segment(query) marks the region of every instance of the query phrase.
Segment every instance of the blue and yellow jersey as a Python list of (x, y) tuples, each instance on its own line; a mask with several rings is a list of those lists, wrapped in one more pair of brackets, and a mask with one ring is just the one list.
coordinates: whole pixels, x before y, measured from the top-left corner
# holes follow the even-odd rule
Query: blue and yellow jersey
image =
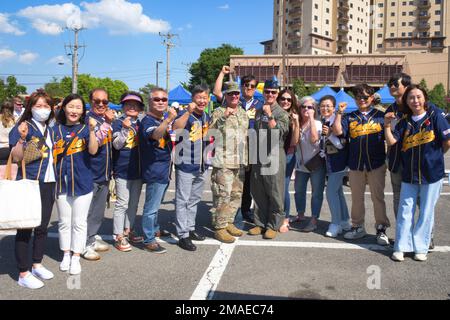
[(385, 154), (384, 131), (384, 113), (376, 109), (372, 109), (365, 117), (359, 110), (347, 114), (342, 120), (343, 137), (345, 136), (349, 144), (349, 156), (348, 165), (350, 170), (369, 171), (379, 168), (385, 163), (386, 154)]
[(162, 138), (157, 141), (152, 139), (151, 137), (154, 131), (159, 127), (163, 120), (155, 118), (147, 114), (141, 121), (138, 133), (139, 133), (139, 140), (141, 151), (142, 178), (145, 183), (159, 183), (163, 184), (169, 182), (171, 165), (171, 160), (172, 142), (168, 133)]
[[(72, 197), (81, 196), (92, 192), (93, 188), (93, 175), (91, 171), (91, 166), (90, 155), (88, 151), (89, 139), (89, 131), (88, 126), (82, 124), (71, 126), (58, 124), (54, 126), (53, 137), (54, 144), (53, 149), (53, 154), (56, 178), (57, 183), (56, 188), (57, 194), (65, 194)], [(66, 154), (64, 156), (64, 150), (67, 148)]]
[[(176, 165), (176, 169), (187, 173), (202, 172), (206, 170), (205, 160), (206, 160), (205, 150), (209, 143), (209, 138), (206, 142), (204, 139), (208, 134), (210, 117), (205, 112), (201, 115), (194, 113), (189, 116), (186, 126), (183, 130), (184, 134), (189, 135), (189, 139), (183, 139), (183, 134), (177, 134), (177, 140), (175, 153), (176, 159), (175, 161)], [(188, 111), (184, 110), (178, 114), (177, 119), (184, 115)], [(190, 150), (190, 154), (188, 153), (184, 154), (183, 150)]]
[(411, 184), (429, 184), (434, 183), (442, 179), (445, 175), (445, 167), (442, 147), (442, 143), (450, 138), (450, 127), (447, 121), (441, 113), (435, 108), (429, 108), (425, 116), (417, 122), (412, 120), (411, 116), (406, 117), (397, 125), (393, 135), (397, 139), (397, 143), (401, 149), (401, 159), (403, 167), (402, 176), (402, 181)]
[(263, 102), (255, 98), (254, 99), (249, 109), (247, 111), (246, 108), (246, 103), (245, 99), (241, 96), (240, 100), (242, 108), (245, 110), (249, 119), (249, 129), (253, 129), (255, 126), (256, 116), (256, 112), (261, 109), (263, 108)]
[[(35, 161), (31, 162), (25, 166), (26, 170), (26, 178), (32, 180), (38, 180), (44, 183), (45, 175), (48, 165), (53, 165), (49, 161), (49, 154), (51, 146), (48, 146), (44, 143), (41, 148), (42, 158)], [(28, 142), (33, 141), (37, 143), (39, 140), (44, 138), (43, 135), (36, 125), (33, 120), (27, 121), (26, 122), (28, 126), (28, 134), (25, 140)], [(19, 124), (16, 124), (9, 134), (9, 143), (11, 148), (15, 146), (20, 139), (20, 135), (18, 129)], [(18, 170), (17, 176), (17, 180), (22, 180), (22, 170)], [(48, 127), (47, 134), (52, 138), (52, 128)]]
[[(140, 120), (137, 120), (126, 133), (126, 139), (125, 144), (121, 150), (117, 150), (113, 147), (113, 167), (114, 177), (129, 180), (141, 179), (141, 171), (139, 137), (138, 133), (140, 124)], [(123, 119), (119, 119), (113, 122), (112, 127), (114, 136), (122, 131)]]
[[(99, 183), (111, 180), (112, 168), (112, 130), (110, 129), (107, 133), (102, 139), (99, 143), (99, 147), (98, 151), (96, 155), (91, 156), (91, 165), (92, 171), (94, 178), (94, 182)], [(87, 125), (91, 117), (97, 121), (97, 125), (95, 130), (97, 136), (100, 128), (105, 122), (103, 117), (99, 116), (92, 112), (89, 112), (86, 117), (85, 122)]]

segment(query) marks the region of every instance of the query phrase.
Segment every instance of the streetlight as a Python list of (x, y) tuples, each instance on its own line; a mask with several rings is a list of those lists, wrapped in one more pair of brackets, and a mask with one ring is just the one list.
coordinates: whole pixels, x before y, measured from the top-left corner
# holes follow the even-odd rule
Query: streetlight
[(156, 64), (156, 87), (159, 87), (159, 64), (160, 64), (164, 63), (161, 61), (157, 61)]

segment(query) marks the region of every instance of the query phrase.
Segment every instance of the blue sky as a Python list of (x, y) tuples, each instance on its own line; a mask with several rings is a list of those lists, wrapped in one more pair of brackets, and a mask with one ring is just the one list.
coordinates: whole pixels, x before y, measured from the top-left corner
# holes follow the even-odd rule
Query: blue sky
[[(0, 78), (10, 74), (17, 75), (19, 82), (25, 84), (30, 92), (51, 80), (53, 76), (60, 78), (65, 75), (71, 76), (71, 63), (64, 49), (65, 44), (73, 43), (73, 32), (62, 31), (61, 27), (82, 25), (88, 27), (80, 35), (80, 43), (87, 46), (84, 56), (80, 63), (80, 73), (88, 73), (94, 76), (123, 80), (130, 88), (136, 90), (148, 83), (156, 83), (155, 63), (159, 60), (164, 62), (160, 67), (159, 79), (161, 85), (165, 86), (165, 69), (166, 51), (158, 32), (170, 32), (180, 35), (174, 39), (176, 47), (171, 50), (171, 89), (181, 81), (189, 81), (188, 64), (196, 61), (203, 49), (216, 47), (223, 43), (229, 43), (244, 49), (245, 54), (263, 54), (263, 46), (258, 43), (272, 37), (273, 0), (192, 0), (188, 1), (168, 0), (87, 0), (83, 1), (57, 0), (0, 0)], [(64, 65), (57, 64), (64, 60)]]

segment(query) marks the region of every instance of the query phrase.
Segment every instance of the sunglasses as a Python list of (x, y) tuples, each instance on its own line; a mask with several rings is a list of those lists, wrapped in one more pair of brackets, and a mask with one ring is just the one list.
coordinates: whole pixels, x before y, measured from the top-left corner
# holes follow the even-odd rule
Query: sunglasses
[(314, 110), (314, 106), (308, 106), (302, 105), (301, 108), (304, 109)]
[(360, 95), (356, 96), (356, 99), (359, 100), (363, 100), (367, 101), (371, 96), (363, 95)]
[(23, 103), (19, 103), (15, 102), (14, 104), (16, 105), (20, 105), (23, 106)]
[(276, 90), (264, 90), (264, 93), (268, 95), (270, 94), (275, 95), (279, 92)]
[(168, 100), (169, 99), (164, 97), (162, 98), (156, 97), (151, 99), (155, 102), (167, 102)]
[(93, 100), (94, 104), (98, 105), (102, 104), (106, 106), (107, 105), (109, 104), (109, 101), (105, 99), (106, 100), (95, 99)]
[(227, 93), (227, 96), (231, 97), (232, 96), (236, 96), (240, 95), (240, 92), (231, 92)]
[(399, 88), (399, 84), (400, 85), (398, 81), (394, 81), (396, 82), (389, 82), (388, 85), (389, 88), (393, 86), (396, 88)]
[(281, 96), (280, 101), (285, 101), (292, 102), (292, 98), (282, 97)]
[(245, 88), (254, 89), (257, 87), (256, 85), (248, 83), (245, 83), (244, 86)]

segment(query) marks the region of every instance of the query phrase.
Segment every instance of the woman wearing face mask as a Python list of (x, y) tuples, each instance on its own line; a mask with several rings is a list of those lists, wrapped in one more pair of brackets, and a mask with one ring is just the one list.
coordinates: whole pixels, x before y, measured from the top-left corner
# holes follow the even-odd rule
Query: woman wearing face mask
[[(32, 255), (33, 268), (29, 273), (29, 263), (28, 252), (31, 236), (33, 229), (27, 229), (17, 230), (15, 242), (15, 253), (20, 273), (18, 283), (20, 286), (32, 289), (41, 288), (45, 284), (39, 279), (48, 280), (54, 277), (53, 273), (45, 268), (41, 263), (43, 258), (47, 236), (47, 227), (50, 219), (54, 201), (55, 181), (55, 173), (52, 164), (53, 160), (52, 151), (52, 130), (47, 126), (53, 116), (53, 112), (51, 106), (51, 98), (42, 90), (38, 90), (31, 95), (28, 101), (22, 116), (16, 125), (10, 133), (9, 140), (13, 159), (16, 163), (22, 161), (24, 154), (24, 148), (29, 141), (43, 141), (41, 149), (42, 157), (26, 165), (26, 178), (39, 181), (41, 197), (41, 212), (42, 216), (41, 223), (39, 227), (34, 228), (34, 237)], [(22, 171), (18, 169), (17, 180), (22, 179)]]
[(87, 234), (87, 218), (90, 205), (93, 195), (94, 182), (89, 157), (98, 151), (99, 141), (95, 134), (96, 121), (91, 118), (85, 124), (86, 108), (85, 103), (81, 96), (72, 94), (64, 99), (61, 110), (58, 114), (58, 123), (53, 129), (55, 167), (57, 174), (56, 194), (57, 194), (56, 204), (59, 216), (59, 237), (60, 249), (65, 253), (59, 270), (75, 275), (81, 273), (80, 254), (84, 251)]
[(285, 214), (285, 218), (279, 231), (282, 233), (289, 232), (290, 201), (289, 186), (296, 162), (295, 151), (296, 144), (298, 143), (299, 125), (299, 112), (296, 97), (290, 89), (286, 89), (281, 91), (277, 99), (278, 104), (287, 112), (289, 113), (289, 131), (285, 141), (284, 149), (286, 154), (285, 190), (284, 208)]

